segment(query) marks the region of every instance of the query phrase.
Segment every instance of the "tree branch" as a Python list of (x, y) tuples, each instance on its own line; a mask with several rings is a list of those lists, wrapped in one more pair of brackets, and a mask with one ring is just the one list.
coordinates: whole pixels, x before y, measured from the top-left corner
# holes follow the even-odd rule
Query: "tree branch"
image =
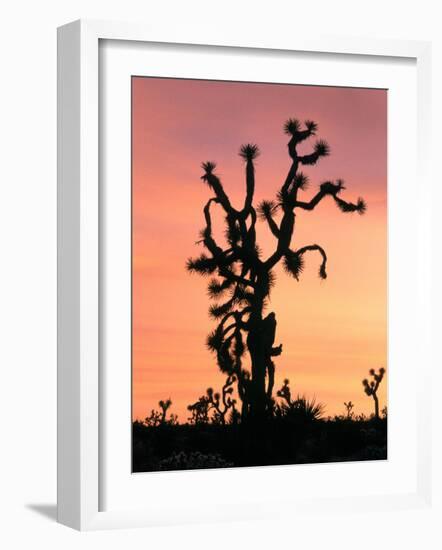
[(311, 154), (298, 157), (299, 162), (304, 165), (315, 165), (320, 158), (329, 155), (330, 149), (327, 143), (323, 140), (318, 140), (314, 146), (314, 150)]
[(322, 258), (322, 262), (319, 269), (319, 274), (320, 278), (325, 279), (327, 278), (326, 267), (327, 262), (327, 258), (326, 254), (324, 250), (320, 245), (315, 244), (311, 245), (305, 246), (297, 250), (296, 254), (301, 257), (308, 251), (317, 251), (321, 254)]
[(366, 209), (366, 202), (361, 198), (359, 198), (356, 204), (341, 199), (338, 195), (345, 188), (342, 180), (337, 180), (336, 183), (328, 181), (321, 183), (320, 190), (309, 202), (295, 201), (294, 206), (296, 208), (301, 208), (305, 210), (313, 210), (321, 200), (327, 196), (332, 196), (335, 202), (342, 212), (346, 213), (358, 211), (361, 215), (365, 213)]
[(313, 210), (316, 206), (328, 193), (321, 191), (319, 191), (309, 202), (297, 201), (295, 203), (295, 208), (301, 208), (305, 210)]
[(277, 224), (273, 218), (273, 214), (277, 211), (278, 207), (274, 201), (262, 201), (258, 206), (258, 213), (261, 219), (267, 221), (269, 227), (273, 235), (277, 238), (279, 238), (279, 228)]
[(240, 155), (246, 162), (246, 194), (244, 206), (241, 214), (246, 215), (248, 214), (252, 205), (255, 187), (255, 177), (253, 160), (260, 154), (258, 146), (255, 144), (248, 144), (242, 146), (240, 150)]
[(204, 208), (204, 214), (206, 223), (206, 227), (203, 231), (203, 239), (205, 245), (213, 255), (217, 254), (222, 250), (216, 243), (212, 236), (212, 224), (211, 220), (210, 207), (212, 202), (219, 204), (219, 200), (216, 198), (211, 198), (206, 204)]
[(200, 178), (204, 181), (212, 188), (215, 193), (218, 200), (223, 207), (227, 214), (231, 214), (236, 213), (236, 210), (233, 208), (227, 195), (225, 192), (220, 180), (213, 172), (216, 167), (215, 163), (209, 161), (202, 163), (202, 167), (206, 173)]

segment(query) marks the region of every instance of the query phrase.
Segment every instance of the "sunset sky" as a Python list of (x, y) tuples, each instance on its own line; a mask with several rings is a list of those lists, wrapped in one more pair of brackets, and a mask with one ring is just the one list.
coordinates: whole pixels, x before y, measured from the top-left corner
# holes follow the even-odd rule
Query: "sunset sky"
[[(328, 197), (312, 211), (297, 210), (297, 224), (291, 248), (318, 243), (328, 254), (328, 277), (324, 282), (318, 278), (319, 257), (315, 254), (305, 255), (306, 268), (298, 283), (279, 268), (269, 310), (275, 312), (278, 323), (275, 345), (283, 343), (283, 354), (276, 358), (276, 390), (289, 377), (293, 392), (313, 397), (326, 405), (326, 415), (344, 413), (343, 401), (355, 402), (355, 413), (372, 413), (374, 401), (364, 394), (361, 382), (371, 368), (387, 367), (387, 179), (387, 92), (382, 90), (186, 80), (137, 77), (132, 79), (133, 177), (133, 418), (144, 419), (161, 399), (171, 398), (180, 422), (185, 422), (190, 413), (185, 409), (211, 386), (219, 390), (224, 379), (205, 343), (206, 336), (217, 324), (208, 317), (209, 299), (206, 291), (208, 279), (185, 271), (186, 258), (202, 253), (203, 246), (195, 244), (204, 225), (202, 208), (212, 195), (208, 186), (201, 181), (201, 161), (217, 161), (217, 172), (235, 206), (242, 205), (245, 189), (244, 164), (238, 153), (241, 143), (257, 143), (262, 153), (256, 162), (256, 184), (255, 203), (274, 198), (290, 167), (283, 124), (287, 118), (312, 119), (319, 124), (318, 136), (329, 142), (332, 155), (302, 169), (310, 178), (310, 187), (300, 195), (307, 200), (316, 193), (318, 185), (326, 179), (344, 178), (347, 188), (341, 196), (351, 201), (364, 196), (368, 207), (365, 215), (343, 214)], [(266, 256), (273, 250), (276, 242), (264, 222), (258, 222), (258, 241)], [(381, 409), (386, 403), (386, 382), (379, 391)], [(303, 143), (301, 152), (310, 150), (315, 139)], [(223, 217), (217, 215), (218, 235), (223, 231)]]

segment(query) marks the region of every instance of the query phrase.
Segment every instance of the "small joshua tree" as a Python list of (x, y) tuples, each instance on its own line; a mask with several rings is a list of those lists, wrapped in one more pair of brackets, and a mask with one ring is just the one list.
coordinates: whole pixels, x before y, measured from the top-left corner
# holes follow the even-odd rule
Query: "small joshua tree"
[(346, 416), (349, 421), (353, 416), (353, 411), (354, 405), (351, 400), (348, 402), (344, 402), (344, 404), (346, 411)]
[(211, 408), (215, 411), (212, 420), (216, 424), (226, 424), (226, 419), (229, 411), (235, 409), (236, 400), (231, 397), (234, 390), (233, 385), (236, 380), (235, 375), (228, 377), (222, 388), (222, 393), (214, 392), (212, 388), (208, 388), (207, 395)]
[[(214, 392), (213, 388), (208, 388), (205, 395), (201, 396), (195, 403), (187, 407), (192, 414), (188, 421), (192, 424), (201, 424), (208, 423), (211, 419), (214, 424), (226, 424), (229, 417), (235, 422), (236, 420), (236, 400), (231, 397), (234, 390), (233, 385), (236, 380), (234, 375), (227, 377), (225, 384), (222, 387), (221, 395), (219, 392)], [(209, 416), (211, 411), (213, 411), (212, 417)]]
[[(240, 156), (245, 161), (246, 193), (243, 206), (238, 209), (233, 206), (216, 172), (216, 163), (208, 161), (202, 164), (203, 172), (202, 180), (206, 182), (213, 194), (204, 207), (205, 226), (201, 232), (201, 242), (208, 252), (187, 261), (188, 271), (212, 277), (208, 285), (209, 297), (217, 301), (210, 308), (210, 315), (219, 322), (216, 328), (208, 337), (207, 345), (216, 355), (218, 366), (223, 373), (236, 377), (238, 394), (242, 402), (242, 418), (261, 419), (273, 411), (273, 391), (275, 371), (274, 358), (282, 353), (282, 345), (274, 346), (276, 327), (275, 313), (264, 314), (274, 282), (274, 268), (281, 262), (288, 274), (298, 281), (304, 267), (305, 255), (315, 251), (320, 257), (319, 277), (325, 280), (327, 259), (325, 250), (317, 244), (295, 247), (294, 239), (296, 210), (313, 211), (323, 199), (331, 198), (343, 213), (356, 212), (363, 214), (367, 208), (361, 197), (354, 203), (343, 200), (340, 195), (345, 188), (342, 180), (324, 181), (312, 198), (306, 201), (301, 198), (309, 183), (308, 177), (298, 169), (303, 166), (313, 166), (330, 152), (328, 144), (322, 140), (316, 141), (311, 152), (304, 155), (299, 154), (298, 145), (316, 134), (318, 127), (315, 122), (308, 120), (303, 125), (296, 119), (288, 119), (283, 128), (288, 137), (288, 153), (290, 164), (286, 178), (276, 193), (276, 200), (264, 201), (257, 206), (253, 204), (255, 189), (255, 161), (259, 154), (259, 147), (254, 144), (243, 145), (240, 149)], [(256, 240), (256, 224), (258, 217), (266, 223), (276, 242), (274, 250), (267, 258), (263, 258)], [(221, 245), (215, 238), (212, 225), (212, 207), (219, 207), (223, 211), (226, 227), (226, 245)], [(250, 357), (249, 368), (243, 367), (243, 357), (247, 350)]]
[(152, 409), (150, 415), (145, 418), (144, 422), (147, 426), (154, 427), (167, 424), (172, 425), (177, 424), (178, 420), (177, 415), (171, 414), (168, 420), (167, 417), (167, 412), (172, 404), (171, 398), (166, 400), (160, 400), (158, 404), (162, 412)]
[(166, 400), (160, 400), (158, 404), (161, 409), (162, 412), (161, 417), (161, 422), (162, 424), (166, 422), (166, 417), (168, 409), (172, 406), (172, 402), (170, 398)]
[(283, 399), (289, 407), (293, 405), (293, 402), (291, 396), (291, 392), (289, 384), (289, 379), (285, 379), (283, 382), (283, 386), (277, 392), (277, 396)]
[(378, 419), (380, 418), (379, 413), (379, 400), (377, 394), (378, 389), (380, 384), (383, 379), (385, 372), (385, 368), (380, 368), (377, 374), (374, 369), (370, 369), (369, 373), (373, 379), (373, 380), (364, 379), (362, 382), (364, 389), (365, 393), (373, 398), (375, 405), (375, 418)]

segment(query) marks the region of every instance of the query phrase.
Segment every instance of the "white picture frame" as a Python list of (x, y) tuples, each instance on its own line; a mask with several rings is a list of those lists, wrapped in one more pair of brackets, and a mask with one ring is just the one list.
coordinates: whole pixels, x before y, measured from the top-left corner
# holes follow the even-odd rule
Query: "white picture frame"
[[(99, 181), (100, 135), (99, 118), (100, 108), (99, 79), (100, 41), (124, 41), (128, 44), (142, 43), (159, 43), (189, 45), (225, 47), (244, 53), (247, 49), (352, 56), (376, 56), (382, 58), (408, 58), (416, 62), (417, 82), (417, 160), (420, 182), (420, 198), (418, 246), (419, 268), (417, 275), (416, 299), (422, 344), (425, 350), (415, 391), (418, 404), (416, 411), (416, 489), (406, 494), (400, 492), (381, 495), (372, 494), (353, 498), (337, 496), (342, 510), (351, 509), (357, 501), (359, 508), (382, 507), (393, 508), (427, 506), (431, 499), (430, 435), (427, 419), (430, 414), (429, 390), (432, 355), (428, 341), (431, 325), (431, 263), (429, 246), (431, 187), (428, 165), (430, 105), (430, 44), (425, 42), (369, 40), (343, 37), (308, 39), (301, 36), (281, 38), (280, 42), (269, 44), (264, 39), (251, 42), (238, 39), (209, 45), (204, 37), (187, 37), (184, 28), (181, 35), (159, 36), (151, 29), (132, 24), (89, 21), (78, 21), (60, 28), (58, 36), (58, 296), (58, 519), (60, 523), (82, 530), (153, 525), (219, 519), (219, 510), (188, 514), (178, 506), (166, 513), (167, 501), (154, 511), (152, 507), (114, 506), (112, 510), (103, 510), (100, 486), (103, 482), (103, 446), (100, 415), (105, 411), (100, 402), (101, 279), (102, 275), (100, 223), (101, 196)], [(285, 513), (303, 513), (330, 505), (330, 501), (320, 497), (310, 499), (286, 499)], [(264, 501), (252, 501), (239, 518), (263, 518)], [(179, 473), (184, 486), (192, 487), (196, 480), (194, 471)], [(221, 519), (227, 520), (239, 517), (236, 509), (232, 514), (221, 515)], [(202, 473), (207, 481), (218, 473), (207, 471)], [(155, 482), (156, 492), (163, 481), (158, 477)], [(167, 473), (169, 481), (177, 474)], [(154, 489), (149, 499), (156, 499)]]

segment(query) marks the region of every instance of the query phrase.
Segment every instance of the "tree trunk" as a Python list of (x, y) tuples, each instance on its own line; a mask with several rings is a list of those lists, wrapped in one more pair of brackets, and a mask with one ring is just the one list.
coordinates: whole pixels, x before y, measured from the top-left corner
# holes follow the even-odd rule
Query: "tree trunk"
[(378, 421), (379, 417), (379, 402), (378, 398), (376, 394), (373, 394), (373, 398), (375, 403), (375, 417)]
[(251, 366), (250, 407), (249, 411), (251, 419), (260, 421), (264, 419), (266, 415), (267, 403), (268, 402), (266, 388), (266, 352), (262, 330), (262, 320), (261, 318), (249, 332), (247, 342), (251, 359)]
[(251, 352), (252, 362), (252, 384), (251, 388), (252, 392), (252, 399), (250, 405), (250, 414), (253, 419), (260, 420), (264, 419), (266, 413), (267, 403), (267, 395), (265, 385), (265, 374), (266, 370), (265, 357), (261, 354), (259, 349)]

